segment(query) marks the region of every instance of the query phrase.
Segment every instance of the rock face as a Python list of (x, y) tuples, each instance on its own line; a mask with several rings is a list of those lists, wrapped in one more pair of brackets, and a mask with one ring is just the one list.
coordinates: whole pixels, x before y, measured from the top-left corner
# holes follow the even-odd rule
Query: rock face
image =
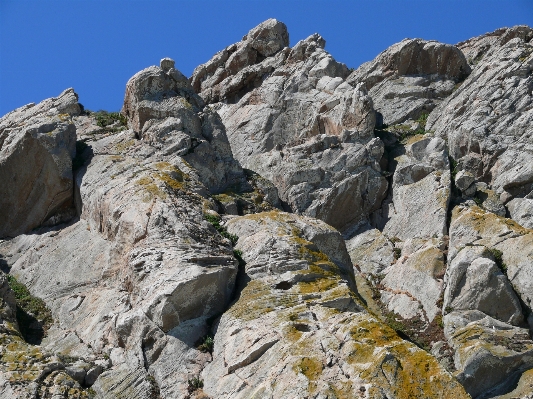
[[(287, 209), (321, 219), (342, 231), (349, 230), (379, 206), (388, 186), (378, 163), (383, 153), (383, 145), (373, 134), (375, 118), (372, 102), (363, 89), (352, 87), (344, 81), (348, 74), (347, 66), (336, 61), (324, 50), (325, 40), (316, 34), (298, 43), (291, 49), (287, 48), (288, 38), (283, 24), (270, 20), (255, 28), (240, 42), (215, 55), (210, 61), (196, 69), (191, 80), (194, 88), (220, 115), (225, 126), (234, 155), (243, 167), (253, 170), (274, 183)], [(261, 53), (254, 49), (254, 31), (273, 38), (269, 53)]]
[[(29, 104), (9, 113), (0, 119), (0, 210), (0, 237), (15, 236), (28, 231), (43, 224), (52, 217), (61, 213), (62, 209), (71, 205), (74, 191), (72, 168), (72, 159), (76, 154), (76, 130), (71, 117), (80, 113), (77, 96), (72, 89), (68, 89), (55, 98), (48, 99), (38, 104)], [(20, 168), (30, 160), (33, 166)]]
[(404, 39), (353, 72), (325, 51), (325, 40), (317, 33), (291, 47), (286, 25), (270, 18), (199, 67), (188, 80), (168, 57), (136, 74), (128, 81), (121, 113), (84, 110), (72, 88), (54, 98), (17, 109), (0, 119), (0, 288), (0, 397), (33, 399), (88, 398), (174, 399), (293, 398), (530, 398), (533, 364), (533, 232), (530, 167), (532, 30), (526, 26), (501, 29), (454, 46), (420, 39)]
[[(446, 316), (444, 317), (445, 333), (449, 343), (455, 350), (455, 366), (458, 370), (458, 378), (472, 396), (488, 397), (507, 392), (523, 371), (533, 367), (532, 349), (533, 345), (527, 330), (516, 326), (523, 326), (524, 314), (531, 314), (531, 288), (529, 284), (531, 271), (528, 261), (531, 244), (525, 244), (531, 240), (531, 232), (512, 221), (475, 207), (460, 207), (454, 209), (451, 221), (449, 258), (451, 262), (446, 274), (447, 286), (444, 298)], [(523, 309), (521, 303), (528, 308)]]
[(224, 398), (228, 397), (237, 398), (258, 395), (269, 398), (288, 397), (358, 397), (363, 394), (378, 398), (419, 397), (467, 397), (459, 384), (427, 353), (400, 339), (394, 333), (365, 311), (353, 288), (349, 259), (341, 237), (335, 230), (319, 221), (278, 212), (234, 218), (228, 224), (228, 231), (239, 236), (238, 249), (242, 251), (246, 263), (245, 272), (250, 280), (238, 299), (222, 317), (217, 327), (212, 363), (207, 366), (202, 375), (205, 383), (204, 390), (210, 397)]
[(530, 41), (533, 36), (533, 31), (526, 27), (516, 27), (510, 29), (502, 30), (463, 43), (459, 46), (468, 51), (475, 61), (471, 74), (428, 118), (427, 129), (434, 131), (436, 135), (448, 139), (450, 156), (458, 163), (458, 169), (470, 172), (478, 181), (487, 183), (505, 202), (514, 197), (525, 197), (532, 189), (533, 176), (529, 160), (531, 155), (531, 143), (529, 139), (533, 117), (531, 92), (533, 60), (533, 48)]
[(361, 83), (365, 87), (374, 102), (374, 106), (380, 114), (380, 124), (395, 125), (404, 122), (409, 119), (415, 120), (424, 113), (428, 113), (454, 90), (456, 84), (464, 79), (470, 72), (470, 68), (463, 54), (457, 47), (434, 41), (427, 41), (419, 39), (406, 39), (388, 48), (372, 61), (366, 63), (350, 74), (347, 80), (352, 86)]
[(200, 181), (213, 193), (221, 192), (232, 185), (239, 188), (245, 184), (242, 170), (233, 157), (223, 125), (218, 114), (204, 107), (203, 101), (193, 90), (187, 79), (175, 67), (172, 59), (163, 59), (160, 67), (152, 66), (136, 74), (128, 81), (122, 113), (128, 118), (129, 124), (137, 136), (157, 149), (162, 149), (166, 155), (173, 154), (182, 156), (197, 171)]

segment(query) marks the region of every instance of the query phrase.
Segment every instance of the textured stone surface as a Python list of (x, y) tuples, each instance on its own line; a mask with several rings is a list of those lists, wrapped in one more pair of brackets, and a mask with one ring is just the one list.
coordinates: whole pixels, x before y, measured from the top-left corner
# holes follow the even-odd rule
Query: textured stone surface
[(391, 125), (398, 124), (410, 119), (415, 120), (424, 113), (428, 113), (454, 90), (455, 85), (466, 77), (470, 72), (470, 68), (462, 52), (454, 46), (433, 41), (427, 41), (419, 39), (406, 39), (391, 46), (380, 54), (373, 60), (364, 64), (350, 74), (347, 81), (353, 85), (360, 83), (368, 90), (376, 109), (380, 114), (382, 119), (380, 123)]
[(524, 27), (515, 27), (463, 43), (460, 47), (465, 49), (470, 48), (471, 55), (477, 60), (470, 75), (459, 88), (432, 112), (427, 121), (427, 127), (440, 137), (448, 139), (450, 155), (458, 162), (458, 169), (472, 173), (478, 181), (486, 182), (499, 195), (505, 192), (514, 197), (522, 197), (528, 194), (532, 188), (533, 177), (530, 160), (531, 156), (531, 134), (533, 113), (531, 92), (533, 59), (533, 46), (529, 41), (533, 36), (532, 30)]
[(531, 368), (533, 364), (533, 344), (526, 329), (511, 326), (494, 319), (478, 311), (469, 311), (467, 312), (454, 312), (444, 317), (450, 344), (455, 350), (455, 366), (458, 370), (457, 377), (471, 397), (493, 397), (499, 393), (508, 392), (519, 375), (524, 371)]
[(372, 133), (375, 121), (372, 102), (363, 90), (351, 86), (343, 81), (349, 72), (345, 65), (337, 62), (324, 49), (325, 41), (316, 34), (297, 43), (292, 49), (279, 47), (278, 52), (263, 59), (256, 59), (233, 68), (225, 67), (228, 75), (222, 79), (208, 78), (199, 85), (200, 76), (220, 65), (224, 54), (234, 47), (240, 49), (248, 46), (246, 39), (215, 55), (212, 60), (197, 69), (192, 76), (193, 86), (207, 102), (211, 103), (222, 117), (234, 155), (243, 167), (253, 170), (274, 183), (278, 189), (280, 197), (291, 210), (321, 219), (343, 231), (351, 228), (379, 206), (387, 186), (378, 163), (383, 153), (383, 145)]
[(423, 397), (466, 397), (462, 387), (427, 353), (402, 340), (391, 330), (365, 311), (355, 292), (351, 288), (351, 269), (341, 236), (331, 228), (320, 221), (277, 212), (233, 218), (228, 224), (229, 231), (240, 236), (237, 248), (242, 250), (246, 275), (249, 281), (238, 299), (222, 317), (217, 327), (212, 363), (203, 370), (204, 390), (210, 397), (225, 398), (238, 398), (259, 395), (266, 398), (343, 396), (354, 397), (369, 395), (376, 398)]
[(403, 145), (396, 146), (391, 155), (393, 159), (388, 168), (393, 171), (391, 191), (382, 208), (373, 215), (374, 224), (390, 237), (396, 237), (402, 240), (410, 238), (424, 238), (441, 237), (447, 234), (446, 218), (450, 194), (450, 174), (446, 146), (442, 139), (429, 136), (418, 135), (411, 138)]
[[(397, 262), (384, 271), (385, 276), (381, 283), (383, 287), (381, 294), (381, 301), (386, 304), (388, 309), (407, 319), (417, 316), (427, 323), (432, 322), (436, 315), (440, 312), (439, 301), (443, 287), (443, 279), (445, 267), (443, 254), (436, 239), (423, 244), (412, 253), (405, 249)], [(403, 247), (408, 247), (410, 243), (406, 242)]]
[[(68, 89), (55, 98), (50, 98), (36, 105), (32, 103), (11, 112), (0, 118), (0, 210), (0, 237), (9, 236), (13, 237), (37, 227), (44, 223), (55, 214), (61, 213), (61, 208), (72, 206), (73, 190), (72, 158), (76, 155), (76, 129), (71, 117), (80, 113), (77, 96), (72, 89)], [(28, 160), (32, 162), (31, 167), (20, 167), (28, 164)]]
[(506, 277), (495, 264), (493, 256), (484, 246), (467, 246), (454, 258), (446, 272), (446, 290), (444, 296), (443, 309), (450, 308), (454, 310), (478, 310), (498, 320), (518, 326), (523, 320), (522, 309), (518, 298)]
[(394, 244), (384, 235), (378, 229), (374, 229), (369, 226), (361, 231), (356, 231), (355, 235), (350, 239), (346, 241), (346, 246), (352, 262), (356, 268), (363, 273), (368, 274), (378, 274), (395, 262), (394, 253)]
[(524, 227), (529, 228), (529, 229), (533, 228), (533, 200), (528, 198), (515, 198), (507, 203), (506, 206), (509, 212), (511, 218)]
[[(69, 196), (34, 226), (0, 220), (0, 228), (22, 228), (0, 242), (0, 269), (10, 273), (47, 304), (53, 319), (46, 322), (44, 339), (27, 338), (27, 328), (36, 331), (45, 323), (32, 314), (21, 316), (21, 288), (11, 291), (13, 280), (0, 273), (0, 397), (33, 398), (209, 398), (456, 398), (529, 397), (533, 364), (533, 343), (527, 325), (533, 326), (533, 241), (530, 199), (533, 186), (530, 170), (532, 31), (529, 27), (502, 29), (453, 46), (411, 38), (394, 45), (352, 73), (325, 51), (325, 40), (316, 33), (290, 48), (286, 25), (271, 18), (184, 78), (170, 57), (134, 75), (127, 84), (122, 114), (83, 111), (71, 89), (38, 105), (27, 105), (0, 119), (0, 176), (8, 176), (7, 194), (12, 195), (15, 172), (33, 155), (25, 140), (32, 140), (52, 154), (45, 173), (60, 164), (70, 180)], [(28, 196), (28, 220), (42, 207), (39, 197)], [(42, 191), (29, 175), (24, 177), (27, 190)], [(45, 306), (32, 296), (24, 300)]]

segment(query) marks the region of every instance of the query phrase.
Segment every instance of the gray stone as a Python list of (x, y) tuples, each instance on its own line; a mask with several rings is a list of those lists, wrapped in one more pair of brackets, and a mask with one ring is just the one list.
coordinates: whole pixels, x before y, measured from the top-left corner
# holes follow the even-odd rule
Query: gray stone
[(419, 39), (406, 39), (391, 46), (380, 54), (373, 60), (364, 64), (351, 73), (347, 80), (352, 85), (362, 83), (369, 92), (377, 112), (381, 114), (384, 124), (394, 125), (419, 118), (423, 114), (427, 114), (454, 90), (456, 84), (464, 79), (470, 72), (470, 68), (462, 52), (454, 46), (433, 41), (427, 41)]
[[(458, 189), (461, 190), (462, 193), (466, 195), (471, 195), (471, 191), (470, 189), (475, 181), (475, 177), (470, 173), (465, 171), (459, 171), (456, 176), (455, 179), (455, 184)], [(475, 189), (474, 192), (475, 194)]]
[(275, 184), (281, 200), (293, 211), (321, 219), (342, 231), (350, 230), (380, 205), (387, 187), (386, 179), (380, 173), (379, 161), (383, 153), (383, 143), (373, 136), (375, 117), (371, 101), (364, 90), (341, 81), (348, 75), (348, 67), (336, 61), (323, 48), (326, 42), (316, 34), (297, 43), (292, 49), (277, 47), (278, 51), (264, 58), (245, 57), (241, 63), (233, 62), (240, 51), (251, 47), (248, 37), (214, 56), (212, 60), (196, 69), (191, 79), (194, 89), (221, 115), (235, 157), (243, 167), (254, 171)]
[[(77, 94), (69, 88), (55, 98), (45, 100), (38, 104), (29, 104), (15, 110), (0, 118), (0, 210), (0, 237), (15, 236), (29, 231), (41, 225), (56, 214), (61, 214), (63, 209), (72, 207), (73, 193), (72, 159), (76, 154), (76, 128), (71, 117), (80, 113)], [(27, 164), (30, 159), (32, 167), (20, 167)], [(75, 215), (66, 212), (68, 219)]]
[[(247, 282), (238, 299), (221, 318), (216, 330), (213, 359), (202, 372), (205, 395), (220, 398), (242, 398), (256, 396), (273, 398), (284, 397), (325, 397), (334, 396), (358, 397), (363, 392), (375, 392), (378, 398), (399, 398), (403, 394), (414, 395), (424, 391), (424, 397), (466, 397), (462, 387), (426, 352), (403, 340), (366, 311), (355, 294), (351, 279), (351, 266), (341, 235), (319, 220), (278, 212), (233, 218), (228, 223), (228, 231), (240, 237), (236, 248), (242, 251)], [(410, 382), (401, 393), (394, 393), (396, 388), (407, 377)]]
[(530, 88), (532, 80), (531, 71), (533, 64), (533, 48), (530, 39), (533, 35), (532, 30), (527, 27), (516, 27), (497, 31), (458, 45), (469, 53), (468, 58), (474, 58), (472, 72), (459, 88), (455, 91), (432, 112), (428, 119), (426, 128), (433, 131), (437, 136), (448, 139), (450, 155), (458, 163), (459, 169), (467, 171), (474, 175), (477, 181), (484, 181), (499, 197), (504, 191), (515, 197), (524, 197), (533, 189), (533, 175), (531, 163), (531, 143), (530, 139), (533, 114)]
[(529, 229), (533, 228), (533, 199), (525, 198), (515, 198), (507, 203), (506, 206), (510, 214), (511, 218), (524, 227)]
[(485, 247), (469, 246), (461, 250), (451, 263), (446, 272), (446, 287), (444, 298), (443, 309), (464, 310), (478, 310), (496, 319), (512, 325), (520, 325), (523, 321), (522, 311), (519, 300), (506, 277), (496, 265), (490, 252)]

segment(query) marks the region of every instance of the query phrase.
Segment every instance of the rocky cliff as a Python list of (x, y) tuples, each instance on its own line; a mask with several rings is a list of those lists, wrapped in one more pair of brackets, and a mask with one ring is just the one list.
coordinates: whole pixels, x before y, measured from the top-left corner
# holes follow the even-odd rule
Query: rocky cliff
[(533, 30), (525, 26), (506, 28), (454, 45), (419, 39), (404, 39), (353, 71), (327, 53), (324, 38), (316, 33), (290, 47), (287, 26), (271, 18), (249, 31), (240, 42), (224, 48), (186, 78), (168, 57), (129, 79), (121, 113), (85, 111), (72, 88), (49, 100), (16, 109), (0, 119), (0, 398), (317, 398), (533, 398), (533, 176), (531, 160), (533, 129)]

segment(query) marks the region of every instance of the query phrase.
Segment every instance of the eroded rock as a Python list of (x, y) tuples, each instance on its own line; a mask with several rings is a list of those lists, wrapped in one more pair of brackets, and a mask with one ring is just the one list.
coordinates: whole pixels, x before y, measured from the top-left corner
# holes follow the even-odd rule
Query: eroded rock
[[(32, 103), (8, 113), (0, 119), (0, 210), (0, 237), (8, 236), (12, 237), (29, 231), (43, 224), (55, 215), (60, 219), (70, 219), (73, 215), (71, 210), (74, 190), (72, 167), (72, 159), (76, 154), (76, 129), (71, 117), (80, 113), (77, 94), (71, 89), (67, 89), (56, 98), (47, 99), (36, 105)], [(31, 167), (20, 167), (27, 164), (31, 159)]]

